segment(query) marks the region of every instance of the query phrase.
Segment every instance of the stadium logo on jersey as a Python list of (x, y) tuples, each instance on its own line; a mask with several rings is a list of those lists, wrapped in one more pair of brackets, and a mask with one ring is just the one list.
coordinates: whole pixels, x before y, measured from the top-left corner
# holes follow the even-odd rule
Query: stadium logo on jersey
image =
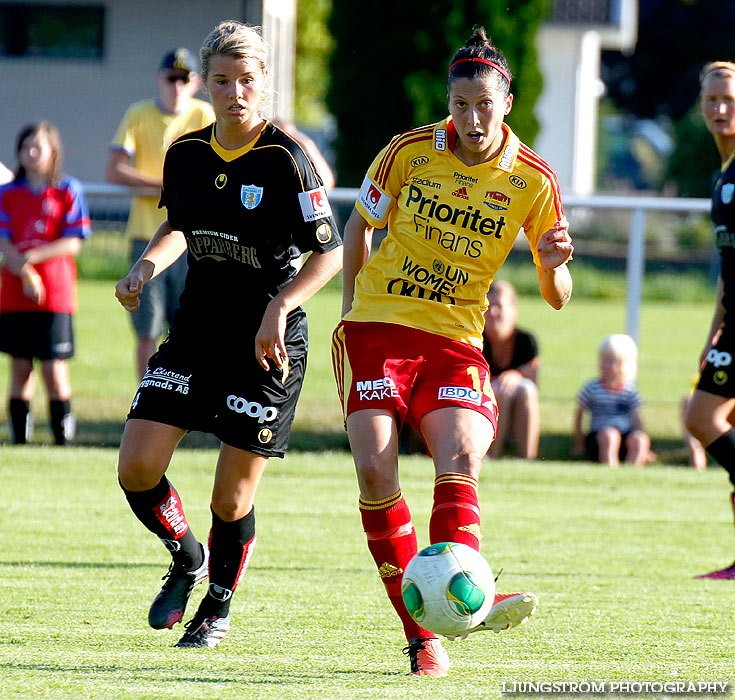
[(367, 175), (363, 180), (358, 199), (368, 214), (377, 221), (382, 222), (392, 201), (391, 197), (380, 189)]
[(469, 403), (476, 405), (481, 405), (483, 396), (480, 392), (466, 387), (454, 386), (439, 387), (438, 399), (458, 401)]
[(434, 144), (435, 150), (440, 151), (446, 151), (446, 145), (447, 133), (445, 129), (437, 129), (435, 132), (435, 139)]
[(241, 185), (241, 201), (247, 210), (251, 210), (257, 207), (261, 201), (264, 187), (258, 187), (254, 185)]
[(723, 351), (719, 351), (715, 348), (712, 348), (709, 352), (706, 359), (707, 362), (713, 364), (716, 368), (728, 366), (732, 363), (732, 354)]
[(721, 193), (721, 199), (724, 204), (730, 204), (733, 199), (733, 195), (735, 192), (735, 184), (731, 183), (727, 183), (722, 186)]
[(250, 402), (244, 398), (233, 395), (229, 395), (226, 400), (227, 408), (239, 414), (244, 413), (250, 417), (258, 419), (258, 423), (271, 422), (278, 416), (278, 409), (271, 406), (265, 407), (257, 402)]
[(390, 377), (384, 377), (377, 380), (357, 381), (355, 386), (359, 400), (372, 400), (399, 396), (394, 383)]
[(226, 186), (227, 182), (227, 175), (221, 172), (215, 179), (215, 185), (217, 189), (222, 189)]
[(417, 167), (421, 165), (425, 164), (429, 162), (429, 158), (426, 156), (420, 156), (416, 158), (414, 158), (411, 162), (412, 167)]
[(410, 180), (414, 183), (428, 187), (436, 189), (441, 189), (441, 184), (437, 182), (422, 178), (414, 177)]
[(452, 195), (459, 198), (465, 199), (469, 199), (469, 195), (468, 195), (466, 187), (462, 186), (456, 190), (452, 192)]
[(486, 191), (484, 200), (484, 204), (495, 210), (507, 210), (509, 205), (510, 205), (511, 199), (508, 195), (498, 191)]
[(516, 175), (510, 175), (509, 181), (512, 185), (519, 189), (526, 189), (527, 185), (526, 181), (520, 177)]
[(316, 237), (318, 242), (322, 244), (328, 243), (332, 238), (332, 229), (330, 225), (325, 223), (319, 226), (316, 231)]
[(304, 221), (309, 222), (328, 217), (332, 215), (332, 211), (324, 188), (322, 187), (305, 192), (299, 193), (298, 197)]

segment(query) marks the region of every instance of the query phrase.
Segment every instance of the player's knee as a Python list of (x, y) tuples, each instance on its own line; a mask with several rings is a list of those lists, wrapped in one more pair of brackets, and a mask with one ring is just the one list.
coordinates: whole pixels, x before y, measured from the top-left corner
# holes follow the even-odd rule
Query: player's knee
[(121, 456), (118, 466), (118, 477), (121, 484), (127, 491), (143, 491), (152, 489), (159, 483), (161, 478), (160, 474), (152, 472), (146, 462), (133, 456), (128, 456), (124, 458)]
[(212, 496), (211, 508), (220, 519), (226, 522), (232, 522), (242, 517), (241, 513), (243, 509), (242, 505), (236, 499), (232, 497), (232, 494), (219, 493), (215, 491)]
[(395, 476), (395, 470), (382, 462), (378, 457), (356, 460), (356, 467), (360, 483), (371, 493), (378, 492), (383, 492), (388, 485), (393, 483)]

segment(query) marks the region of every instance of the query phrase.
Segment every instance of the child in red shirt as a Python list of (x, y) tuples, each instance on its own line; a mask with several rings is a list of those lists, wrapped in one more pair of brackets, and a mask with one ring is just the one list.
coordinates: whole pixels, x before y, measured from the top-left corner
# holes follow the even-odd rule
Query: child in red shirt
[(71, 388), (66, 360), (74, 355), (72, 316), (76, 309), (76, 270), (74, 259), (91, 230), (88, 211), (79, 180), (59, 175), (62, 156), (62, 145), (58, 129), (47, 121), (24, 126), (15, 142), (18, 164), (14, 178), (10, 183), (0, 186), (0, 252), (3, 262), (0, 274), (0, 351), (12, 355), (9, 397), (9, 412), (12, 443), (22, 444), (31, 439), (33, 422), (29, 408), (34, 386), (33, 360), (39, 358), (49, 400), (50, 421), (56, 444), (68, 444), (75, 434), (75, 423), (70, 404)]

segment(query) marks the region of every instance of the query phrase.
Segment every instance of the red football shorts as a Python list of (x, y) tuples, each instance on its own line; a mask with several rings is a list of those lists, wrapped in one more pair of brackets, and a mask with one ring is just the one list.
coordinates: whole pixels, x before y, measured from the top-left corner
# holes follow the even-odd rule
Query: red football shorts
[(489, 367), (481, 351), (473, 346), (435, 334), (395, 324), (347, 321), (340, 323), (333, 335), (332, 357), (335, 376), (345, 419), (353, 412), (366, 409), (382, 409), (395, 413), (401, 425), (405, 420), (418, 430), (423, 415), (440, 408), (459, 407), (474, 410), (487, 417), (496, 433), (498, 409), (492, 389)]

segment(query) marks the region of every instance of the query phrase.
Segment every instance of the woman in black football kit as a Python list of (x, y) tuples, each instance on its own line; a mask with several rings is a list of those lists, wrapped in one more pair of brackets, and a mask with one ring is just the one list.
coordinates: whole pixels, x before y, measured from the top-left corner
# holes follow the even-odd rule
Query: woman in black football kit
[[(229, 20), (215, 27), (201, 48), (202, 74), (217, 118), (213, 125), (181, 136), (169, 147), (165, 159), (161, 203), (169, 214), (139, 261), (116, 287), (116, 295), (126, 310), (135, 311), (143, 285), (188, 249), (189, 273), (169, 336), (151, 359), (130, 410), (120, 450), (119, 479), (130, 506), (140, 521), (163, 541), (173, 558), (164, 586), (149, 610), (149, 624), (156, 629), (170, 628), (181, 619), (194, 586), (209, 576), (209, 588), (178, 647), (214, 647), (228, 631), (230, 598), (247, 567), (255, 539), (254, 496), (269, 457), (283, 457), (306, 364), (307, 334), (305, 314), (300, 305), (317, 291), (340, 269), (341, 245), (322, 183), (307, 156), (294, 140), (259, 115), (266, 75), (266, 46), (255, 28)], [(222, 441), (211, 500), (212, 522), (208, 550), (190, 531), (177, 492), (164, 475), (176, 446), (189, 429), (210, 432)], [(294, 264), (302, 252), (312, 252), (299, 270)]]
[[(722, 166), (713, 188), (711, 214), (714, 226), (715, 240), (721, 263), (715, 312), (700, 361), (701, 377), (689, 403), (685, 420), (688, 430), (704, 445), (707, 452), (729, 472), (731, 482), (735, 486), (735, 429), (732, 418), (735, 407), (735, 374), (733, 364), (735, 347), (735, 63), (715, 62), (706, 65), (701, 74), (701, 107), (706, 126), (713, 136), (722, 160)], [(728, 567), (700, 576), (700, 578), (735, 579), (735, 562)], [(731, 497), (731, 504), (735, 514), (735, 492)]]

